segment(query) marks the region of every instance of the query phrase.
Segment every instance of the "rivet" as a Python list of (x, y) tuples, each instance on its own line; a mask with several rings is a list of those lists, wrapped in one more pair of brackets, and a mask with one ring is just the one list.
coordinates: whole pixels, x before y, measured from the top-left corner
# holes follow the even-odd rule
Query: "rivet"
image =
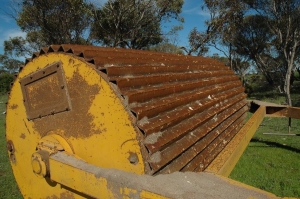
[(131, 164), (136, 165), (138, 162), (139, 161), (138, 158), (137, 154), (133, 153), (130, 153), (130, 155), (128, 159)]

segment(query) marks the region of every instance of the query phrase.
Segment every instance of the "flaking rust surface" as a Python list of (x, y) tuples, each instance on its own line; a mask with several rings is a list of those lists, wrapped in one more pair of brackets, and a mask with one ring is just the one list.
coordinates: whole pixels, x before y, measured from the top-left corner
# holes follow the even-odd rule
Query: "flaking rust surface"
[(46, 135), (49, 132), (55, 129), (59, 129), (63, 131), (63, 136), (68, 137), (84, 138), (92, 135), (101, 133), (101, 131), (95, 131), (92, 124), (93, 116), (88, 112), (94, 99), (96, 94), (100, 93), (100, 87), (97, 85), (89, 85), (80, 74), (76, 71), (71, 79), (67, 81), (67, 85), (70, 97), (71, 105), (72, 107), (70, 111), (67, 111), (53, 115), (48, 116), (44, 118), (36, 119), (34, 121), (34, 127), (38, 133), (39, 132), (42, 137)]

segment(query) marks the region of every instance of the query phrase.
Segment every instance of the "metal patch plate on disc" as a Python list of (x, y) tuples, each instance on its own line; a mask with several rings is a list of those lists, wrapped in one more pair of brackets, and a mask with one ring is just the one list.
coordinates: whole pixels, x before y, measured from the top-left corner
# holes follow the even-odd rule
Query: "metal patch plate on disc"
[(29, 75), (20, 80), (23, 95), (23, 99), (26, 109), (27, 116), (29, 120), (40, 118), (44, 116), (51, 115), (61, 112), (70, 110), (71, 106), (67, 89), (64, 77), (63, 72), (62, 66), (60, 62), (56, 62), (43, 69)]

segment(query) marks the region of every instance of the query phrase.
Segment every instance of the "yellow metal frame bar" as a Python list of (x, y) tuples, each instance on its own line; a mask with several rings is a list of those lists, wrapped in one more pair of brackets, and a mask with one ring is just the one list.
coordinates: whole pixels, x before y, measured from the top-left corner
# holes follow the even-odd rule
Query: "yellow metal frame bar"
[(119, 170), (102, 168), (89, 164), (84, 161), (79, 159), (72, 155), (64, 152), (59, 152), (49, 157), (51, 158), (49, 160), (51, 181), (53, 181), (63, 185), (62, 187), (69, 189), (76, 193), (80, 193), (84, 198), (88, 197), (95, 198), (122, 198), (127, 199), (131, 198), (150, 199), (150, 198), (157, 199), (164, 199), (168, 198), (155, 193), (155, 190), (147, 191), (147, 184), (145, 180), (141, 180), (141, 175), (126, 172)]
[(65, 152), (59, 152), (50, 156), (49, 162), (50, 166), (50, 180), (60, 184), (62, 188), (78, 194), (85, 198), (119, 198), (128, 199), (132, 198), (151, 199), (182, 198), (209, 198), (212, 196), (222, 196), (222, 198), (239, 198), (242, 194), (246, 198), (277, 198), (275, 195), (227, 178), (204, 172), (196, 173), (189, 172), (185, 173), (180, 172), (164, 175), (152, 176), (144, 175), (140, 175), (119, 170), (102, 168), (89, 164)]
[(267, 112), (266, 117), (287, 117), (291, 118), (300, 119), (300, 108), (294, 107), (267, 107), (266, 114)]
[(259, 106), (265, 106), (266, 108), (266, 113), (265, 117), (287, 117), (296, 119), (300, 119), (300, 108), (298, 107), (292, 107), (284, 105), (280, 105), (272, 103), (260, 101), (258, 100), (253, 100), (252, 102), (251, 100), (251, 105), (258, 107)]

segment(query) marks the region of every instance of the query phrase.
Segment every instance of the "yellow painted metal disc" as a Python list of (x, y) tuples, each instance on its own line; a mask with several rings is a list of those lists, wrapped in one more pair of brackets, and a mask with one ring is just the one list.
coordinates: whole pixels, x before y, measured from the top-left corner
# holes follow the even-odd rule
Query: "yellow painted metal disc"
[(37, 144), (43, 137), (51, 135), (62, 137), (69, 145), (75, 155), (94, 165), (105, 168), (112, 168), (140, 174), (144, 174), (144, 165), (135, 127), (132, 122), (132, 118), (125, 109), (121, 98), (116, 95), (109, 84), (92, 65), (70, 54), (60, 53), (53, 53), (42, 55), (28, 63), (24, 69), (20, 72), (11, 90), (7, 106), (6, 127), (6, 139), (12, 141), (14, 148), (14, 153), (8, 153), (16, 159), (12, 163), (12, 167), (16, 180), (23, 195), (33, 198), (45, 198), (52, 195), (58, 197), (72, 195), (73, 193), (46, 178), (40, 178), (32, 171), (31, 156), (36, 150)]

